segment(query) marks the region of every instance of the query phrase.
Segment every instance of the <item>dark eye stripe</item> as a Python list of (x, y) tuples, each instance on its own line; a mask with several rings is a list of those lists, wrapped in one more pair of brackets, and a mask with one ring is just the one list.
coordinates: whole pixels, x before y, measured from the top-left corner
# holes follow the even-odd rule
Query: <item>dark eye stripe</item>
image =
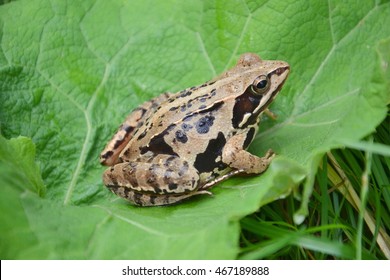
[(253, 114), (249, 117), (247, 122), (240, 127), (240, 125), (244, 119), (245, 115), (253, 112), (259, 106), (262, 96), (263, 95), (254, 94), (250, 85), (242, 95), (238, 96), (235, 100), (235, 104), (233, 108), (233, 113), (232, 124), (234, 128), (241, 128), (245, 127), (250, 124), (255, 123), (258, 115)]

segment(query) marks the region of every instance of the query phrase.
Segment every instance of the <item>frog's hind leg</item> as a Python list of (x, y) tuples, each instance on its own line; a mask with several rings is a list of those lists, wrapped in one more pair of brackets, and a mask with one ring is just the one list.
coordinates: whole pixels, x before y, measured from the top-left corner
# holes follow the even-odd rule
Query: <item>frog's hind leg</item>
[(200, 189), (201, 190), (206, 190), (221, 182), (226, 180), (233, 176), (239, 175), (244, 173), (244, 170), (240, 169), (235, 169), (228, 172), (228, 173), (221, 176), (203, 185)]
[(144, 123), (155, 111), (158, 106), (163, 102), (169, 98), (172, 94), (168, 93), (164, 93), (144, 103), (136, 108), (127, 116), (125, 120), (120, 126), (117, 131), (101, 153), (100, 156), (100, 164), (110, 166), (117, 163), (119, 154), (131, 139), (135, 132), (137, 128), (144, 124)]
[(156, 206), (173, 205), (181, 202), (186, 199), (190, 198), (196, 195), (207, 194), (211, 195), (211, 193), (207, 191), (198, 191), (191, 193), (180, 195), (169, 195), (151, 194), (147, 194), (134, 191), (128, 188), (121, 187), (115, 186), (111, 186), (113, 187), (109, 187), (111, 191), (117, 195), (126, 199), (135, 205), (140, 206), (146, 207), (151, 206)]
[(165, 205), (177, 203), (192, 196), (202, 194), (211, 194), (205, 190), (198, 190), (199, 184), (199, 172), (187, 162), (176, 156), (166, 155), (157, 155), (149, 162), (125, 162), (117, 164), (106, 170), (103, 175), (104, 184), (114, 193), (128, 200), (136, 205), (145, 206)]

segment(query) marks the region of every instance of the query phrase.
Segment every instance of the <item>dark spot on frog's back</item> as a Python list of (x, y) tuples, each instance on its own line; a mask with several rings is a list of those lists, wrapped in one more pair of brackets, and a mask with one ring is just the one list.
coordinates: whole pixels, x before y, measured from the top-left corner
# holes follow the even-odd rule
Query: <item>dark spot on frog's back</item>
[(193, 126), (189, 124), (185, 123), (181, 123), (183, 124), (181, 126), (184, 131), (189, 131), (192, 127), (193, 129)]
[(202, 117), (195, 123), (196, 129), (199, 134), (204, 134), (208, 133), (211, 127), (213, 126), (215, 118), (214, 116), (207, 115), (203, 117)]
[(188, 140), (188, 138), (185, 132), (181, 130), (177, 130), (175, 133), (175, 137), (178, 141), (182, 143), (186, 143)]
[(195, 167), (200, 173), (213, 171), (215, 168), (222, 169), (226, 168), (228, 165), (221, 166), (222, 162), (216, 160), (222, 155), (222, 150), (226, 143), (226, 139), (223, 133), (219, 132), (216, 138), (210, 140), (207, 147), (204, 152), (197, 155), (194, 165)]
[(134, 129), (134, 127), (133, 126), (125, 125), (121, 128), (121, 129), (125, 130), (127, 134), (131, 133)]
[(174, 152), (171, 146), (167, 144), (164, 138), (165, 134), (166, 135), (177, 126), (173, 124), (169, 126), (163, 131), (163, 132), (152, 137), (148, 145), (146, 146), (140, 147), (140, 153), (143, 154), (148, 153), (146, 152), (151, 151), (155, 154), (161, 154), (176, 155), (177, 157), (177, 153)]
[(174, 183), (169, 183), (168, 186), (169, 190), (176, 190), (178, 187), (178, 185)]
[(142, 139), (146, 136), (147, 132), (147, 129), (146, 129), (138, 136), (137, 140), (141, 140)]
[(104, 154), (101, 155), (101, 158), (105, 160), (113, 155), (114, 152), (111, 150), (108, 151)]
[(188, 90), (188, 91), (183, 90), (185, 91), (180, 92), (180, 94), (181, 92), (180, 97), (184, 97), (188, 96), (192, 94), (192, 91)]

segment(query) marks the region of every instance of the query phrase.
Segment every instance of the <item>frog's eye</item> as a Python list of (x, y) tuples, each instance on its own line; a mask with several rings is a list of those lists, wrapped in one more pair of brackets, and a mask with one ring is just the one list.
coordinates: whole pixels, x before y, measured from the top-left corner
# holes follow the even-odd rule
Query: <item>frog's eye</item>
[(251, 86), (252, 91), (253, 93), (258, 95), (262, 95), (267, 92), (270, 86), (270, 82), (268, 77), (265, 75), (261, 75), (254, 80), (252, 85)]

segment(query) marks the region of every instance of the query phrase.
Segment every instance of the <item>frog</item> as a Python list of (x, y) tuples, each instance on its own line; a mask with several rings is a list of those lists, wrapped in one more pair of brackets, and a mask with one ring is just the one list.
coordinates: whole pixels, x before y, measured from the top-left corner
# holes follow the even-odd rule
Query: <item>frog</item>
[(176, 204), (195, 196), (204, 195), (213, 195), (209, 188), (236, 175), (254, 175), (264, 173), (276, 155), (270, 148), (262, 158), (247, 151), (247, 149), (256, 136), (261, 118), (282, 88), (290, 72), (289, 63), (278, 60), (262, 60), (256, 53), (245, 53), (240, 56), (236, 65), (213, 79), (200, 85), (188, 88), (176, 93), (165, 92), (135, 108), (126, 118), (100, 155), (100, 163), (109, 167), (103, 173), (103, 184), (115, 194), (127, 200), (132, 204), (138, 206), (159, 206)]

